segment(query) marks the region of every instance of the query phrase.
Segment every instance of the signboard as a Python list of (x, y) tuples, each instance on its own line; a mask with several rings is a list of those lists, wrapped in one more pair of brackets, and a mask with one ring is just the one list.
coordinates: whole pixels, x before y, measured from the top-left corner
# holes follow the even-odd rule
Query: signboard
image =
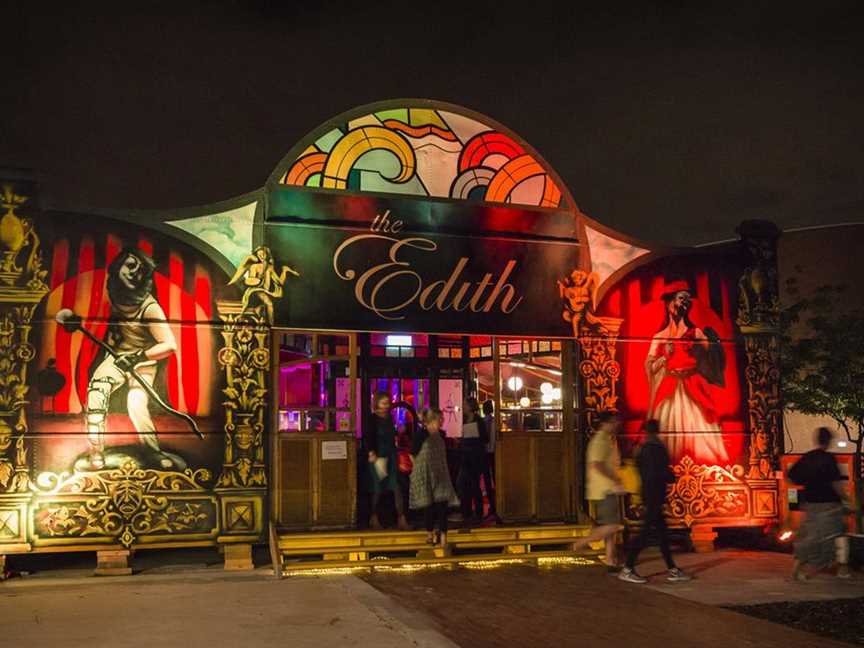
[(581, 246), (576, 237), (576, 218), (566, 211), (404, 198), (347, 195), (343, 192), (311, 191), (307, 189), (281, 188), (270, 194), (265, 235), (277, 268), (286, 265), (300, 272), (287, 283), (284, 297), (276, 303), (275, 325), (299, 328), (382, 331), (419, 331), (431, 333), (481, 333), (562, 337), (572, 335), (572, 326), (563, 319), (558, 283), (578, 267)]
[(347, 459), (347, 441), (322, 441), (321, 448), (321, 453), (322, 460), (342, 460)]

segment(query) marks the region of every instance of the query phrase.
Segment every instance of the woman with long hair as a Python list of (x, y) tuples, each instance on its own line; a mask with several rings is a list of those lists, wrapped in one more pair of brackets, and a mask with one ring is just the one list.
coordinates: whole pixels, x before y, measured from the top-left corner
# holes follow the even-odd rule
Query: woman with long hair
[(412, 455), (414, 455), (414, 464), (410, 479), (410, 509), (423, 510), (428, 543), (446, 545), (448, 507), (458, 505), (459, 501), (451, 481), (447, 463), (446, 448), (441, 428), (443, 423), (443, 413), (436, 407), (430, 407), (422, 412), (422, 426), (416, 426), (412, 441)]

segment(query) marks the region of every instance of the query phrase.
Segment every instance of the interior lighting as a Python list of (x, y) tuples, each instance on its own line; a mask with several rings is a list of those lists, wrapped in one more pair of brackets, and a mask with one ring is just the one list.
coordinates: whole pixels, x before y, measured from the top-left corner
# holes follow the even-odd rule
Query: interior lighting
[(512, 376), (508, 379), (507, 384), (508, 388), (512, 391), (518, 391), (522, 389), (523, 383), (522, 379), (518, 376)]
[(412, 346), (412, 335), (386, 335), (386, 345), (389, 346), (404, 347), (408, 347)]

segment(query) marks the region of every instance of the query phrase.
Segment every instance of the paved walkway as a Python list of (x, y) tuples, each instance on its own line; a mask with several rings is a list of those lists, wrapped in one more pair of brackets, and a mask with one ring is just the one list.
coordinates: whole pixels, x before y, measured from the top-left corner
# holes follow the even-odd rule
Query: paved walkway
[(647, 559), (637, 569), (643, 576), (651, 576), (654, 582), (649, 586), (653, 589), (693, 601), (714, 605), (746, 605), (785, 601), (824, 600), (864, 596), (864, 575), (857, 573), (854, 578), (847, 580), (840, 579), (828, 574), (820, 574), (807, 583), (794, 582), (789, 577), (792, 566), (792, 555), (779, 553), (728, 550), (707, 554), (682, 554), (675, 557), (679, 565), (695, 577), (693, 582), (673, 585), (663, 582), (662, 577), (665, 572), (665, 566), (657, 553), (645, 553)]
[(770, 648), (828, 648), (848, 645), (695, 601), (699, 587), (710, 587), (708, 580), (665, 591), (665, 586), (642, 586), (623, 583), (600, 567), (557, 567), (549, 569), (507, 566), (499, 569), (479, 571), (434, 572), (402, 576), (375, 574), (363, 578), (402, 604), (424, 612), (435, 620), (439, 630), (461, 646), (482, 648), (502, 646), (514, 647), (563, 646), (665, 648), (676, 646), (695, 648), (724, 646)]
[(455, 648), (424, 615), (403, 608), (361, 580), (352, 577), (300, 578), (274, 581), (269, 567), (249, 574), (227, 574), (217, 567), (207, 570), (196, 569), (164, 575), (155, 574), (113, 578), (75, 577), (50, 577), (15, 579), (0, 584), (0, 635), (4, 646), (23, 648), (50, 646), (75, 646), (125, 648), (206, 648), (235, 646), (313, 648), (324, 646), (373, 646), (377, 648)]
[(655, 579), (648, 587), (622, 583), (599, 567), (551, 567), (510, 566), (488, 570), (427, 571), (410, 574), (373, 574), (362, 579), (350, 576), (298, 577), (275, 581), (266, 566), (250, 573), (225, 573), (218, 564), (150, 562), (137, 576), (97, 579), (90, 576), (92, 565), (77, 564), (63, 571), (48, 571), (0, 583), (0, 615), (4, 644), (25, 647), (57, 644), (112, 648), (226, 646), (372, 646), (379, 648), (418, 646), (432, 648), (559, 645), (601, 648), (631, 644), (644, 648), (676, 646), (719, 646), (785, 648), (846, 646), (713, 606), (774, 601), (861, 596), (864, 592), (864, 578), (841, 582), (827, 577), (802, 586), (785, 579), (792, 559), (787, 555), (728, 551), (705, 555), (691, 554), (678, 556), (679, 563), (697, 576), (691, 584), (668, 585), (662, 582), (662, 563), (649, 554), (639, 570)]

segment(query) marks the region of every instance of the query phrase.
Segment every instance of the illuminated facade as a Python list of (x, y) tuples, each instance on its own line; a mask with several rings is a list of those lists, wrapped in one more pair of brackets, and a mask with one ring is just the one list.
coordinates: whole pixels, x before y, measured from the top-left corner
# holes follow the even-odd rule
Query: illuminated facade
[[(295, 146), (258, 191), (213, 206), (164, 212), (79, 214), (40, 211), (37, 186), (24, 177), (3, 179), (0, 278), (0, 554), (70, 549), (121, 552), (140, 547), (224, 545), (229, 563), (246, 566), (250, 544), (265, 541), (270, 521), (277, 532), (357, 527), (357, 441), (371, 391), (389, 389), (400, 405), (399, 424), (410, 425), (420, 407), (437, 403), (444, 411), (449, 436), (459, 437), (461, 399), (471, 392), (498, 402), (497, 503), (505, 522), (577, 521), (582, 505), (582, 457), (589, 421), (599, 411), (619, 411), (625, 420), (625, 451), (636, 444), (640, 422), (651, 415), (662, 422), (679, 478), (671, 494), (669, 515), (706, 543), (717, 526), (766, 525), (777, 518), (776, 468), (783, 442), (777, 397), (775, 229), (758, 223), (741, 226), (742, 242), (694, 250), (656, 248), (616, 233), (581, 214), (564, 184), (532, 148), (503, 126), (456, 106), (416, 99), (370, 105), (332, 119)], [(639, 502), (631, 501), (627, 515), (638, 521)]]

